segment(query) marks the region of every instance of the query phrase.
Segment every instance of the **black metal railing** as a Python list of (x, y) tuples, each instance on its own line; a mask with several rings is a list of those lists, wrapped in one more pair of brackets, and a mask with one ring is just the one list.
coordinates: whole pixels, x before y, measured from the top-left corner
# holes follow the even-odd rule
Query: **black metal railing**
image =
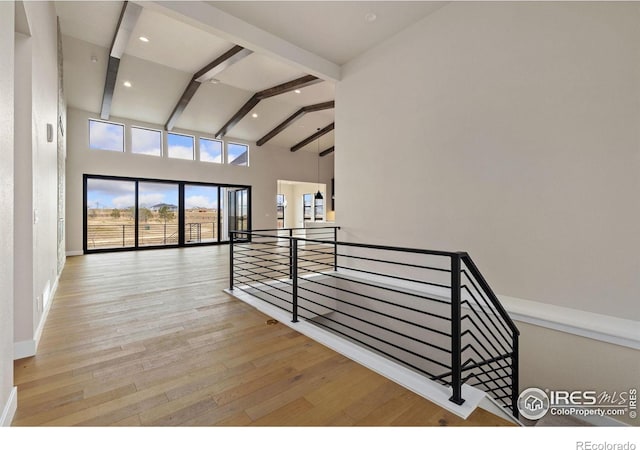
[(135, 225), (131, 224), (102, 224), (98, 225), (87, 225), (87, 246), (90, 248), (96, 248), (133, 247), (135, 244)]
[(518, 330), (468, 254), (463, 252), (448, 252), (337, 241), (338, 226), (320, 228), (236, 231), (230, 233), (230, 288), (243, 291), (288, 312), (294, 322), (304, 320), (328, 330), (451, 388), (451, 402), (463, 404), (463, 385), (468, 384), (481, 389), (517, 417), (518, 373)]
[[(87, 247), (93, 249), (110, 248), (135, 247), (135, 224), (92, 224), (87, 226)], [(177, 223), (140, 223), (138, 227), (138, 242), (139, 246), (173, 245), (177, 244), (179, 239), (178, 233), (179, 228)], [(211, 242), (217, 240), (217, 224), (213, 222), (185, 223), (185, 243)]]

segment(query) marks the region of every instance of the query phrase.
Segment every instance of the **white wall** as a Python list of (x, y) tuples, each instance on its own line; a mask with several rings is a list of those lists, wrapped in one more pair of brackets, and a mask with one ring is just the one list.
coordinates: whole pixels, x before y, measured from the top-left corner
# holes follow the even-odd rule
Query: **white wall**
[(346, 66), (336, 92), (336, 176), (339, 222), (351, 239), (436, 249), (467, 250), (500, 294), (630, 319), (640, 319), (636, 293), (640, 292), (640, 210), (637, 206), (640, 189), (639, 125), (640, 121), (640, 34), (638, 5), (629, 3), (483, 2), (453, 2)]
[(0, 64), (2, 68), (2, 75), (0, 79), (0, 161), (0, 209), (4, 212), (0, 217), (0, 273), (0, 416), (1, 420), (11, 421), (12, 414), (10, 400), (13, 390), (13, 228), (13, 212), (14, 206), (13, 189), (14, 173), (13, 169), (14, 137), (14, 2), (0, 2)]
[[(67, 146), (66, 240), (68, 253), (77, 254), (82, 252), (83, 198), (83, 174), (120, 176), (247, 185), (252, 186), (252, 225), (254, 229), (276, 228), (276, 196), (278, 179), (291, 179), (303, 181), (315, 181), (317, 177), (317, 156), (313, 153), (301, 151), (291, 153), (289, 149), (266, 145), (258, 147), (250, 143), (250, 167), (242, 167), (154, 157), (143, 155), (105, 151), (90, 150), (88, 142), (88, 118), (99, 118), (97, 115), (69, 107), (67, 118)], [(111, 116), (111, 121), (131, 125), (145, 126), (156, 129), (162, 129), (162, 125), (137, 122)], [(184, 130), (174, 129), (175, 132), (210, 138), (214, 135)]]
[[(15, 191), (16, 214), (14, 219), (16, 230), (21, 230), (16, 234), (14, 266), (16, 275), (16, 289), (14, 303), (16, 319), (14, 333), (16, 357), (28, 356), (34, 353), (44, 316), (44, 305), (56, 287), (58, 273), (57, 248), (57, 141), (56, 136), (58, 96), (57, 43), (57, 29), (56, 16), (53, 4), (48, 2), (24, 2), (24, 7), (31, 31), (31, 37), (19, 37), (17, 44), (16, 62), (20, 64), (20, 81), (15, 84), (21, 98), (16, 108), (16, 133), (15, 164), (16, 168)], [(54, 126), (53, 141), (47, 143), (47, 124)]]
[[(613, 324), (617, 318), (639, 321), (640, 263), (640, 211), (638, 197), (640, 190), (640, 27), (640, 5), (633, 3), (593, 2), (453, 2), (346, 65), (336, 91), (336, 212), (343, 237), (356, 241), (469, 252), (498, 294), (537, 302), (542, 311), (547, 304), (605, 315)], [(554, 388), (630, 389), (640, 376), (639, 351), (521, 323), (522, 389), (531, 385)]]
[(33, 281), (34, 231), (31, 222), (33, 214), (33, 156), (32, 133), (32, 38), (20, 33), (15, 33), (15, 58), (16, 72), (22, 74), (15, 81), (15, 149), (14, 172), (15, 176), (14, 193), (15, 200), (14, 211), (14, 247), (21, 250), (14, 253), (14, 266), (19, 269), (14, 272), (14, 304), (15, 308), (14, 329), (16, 342), (29, 341), (33, 335), (34, 311), (31, 299), (35, 298)]

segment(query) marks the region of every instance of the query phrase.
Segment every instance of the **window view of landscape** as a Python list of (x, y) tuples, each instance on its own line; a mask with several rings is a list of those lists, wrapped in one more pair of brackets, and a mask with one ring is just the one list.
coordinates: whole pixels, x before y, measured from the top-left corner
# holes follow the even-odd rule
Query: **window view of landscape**
[[(248, 192), (246, 188), (228, 187), (209, 184), (188, 184), (184, 182), (145, 181), (132, 179), (117, 179), (86, 176), (86, 247), (88, 251), (109, 249), (151, 247), (203, 243), (212, 243), (229, 240), (229, 230), (245, 230), (249, 224)], [(184, 222), (182, 227), (179, 220), (180, 207), (184, 208)], [(184, 188), (184, 197), (180, 198), (180, 185)], [(136, 203), (136, 185), (138, 194)], [(136, 212), (138, 221), (136, 226)]]
[(213, 242), (218, 240), (218, 231), (217, 227), (218, 219), (218, 188), (210, 186), (185, 185), (185, 227), (184, 231), (185, 237), (185, 243)]
[(138, 189), (138, 246), (178, 245), (178, 185), (170, 183), (156, 183), (140, 182)]
[(135, 213), (134, 209), (135, 197), (135, 182), (129, 181), (94, 179), (87, 179), (87, 247), (92, 249), (109, 248), (123, 248), (135, 246)]

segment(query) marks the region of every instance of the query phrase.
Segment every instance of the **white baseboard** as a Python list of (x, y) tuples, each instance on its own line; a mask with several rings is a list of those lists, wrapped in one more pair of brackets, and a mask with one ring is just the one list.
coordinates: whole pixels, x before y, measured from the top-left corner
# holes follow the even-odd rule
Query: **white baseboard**
[(594, 426), (603, 427), (631, 427), (632, 425), (619, 421), (611, 417), (605, 416), (597, 416), (574, 416), (578, 419), (588, 423)]
[(11, 391), (8, 399), (2, 411), (2, 415), (0, 417), (0, 427), (10, 427), (14, 417), (17, 410), (17, 387), (13, 387)]
[(514, 320), (550, 329), (635, 349), (640, 349), (640, 321), (631, 320), (569, 308), (533, 301), (500, 295), (499, 298), (505, 309)]
[(35, 356), (37, 348), (37, 344), (34, 338), (31, 340), (27, 340), (16, 342), (14, 344), (14, 360), (22, 359), (23, 358)]
[(59, 284), (59, 277), (58, 275), (49, 291), (49, 301), (45, 304), (41, 318), (34, 334), (34, 338), (30, 340), (20, 341), (14, 343), (14, 360), (35, 356), (49, 312)]
[(66, 251), (66, 253), (65, 253), (67, 257), (72, 256), (80, 256), (84, 254), (84, 252), (82, 251)]
[[(561, 306), (502, 295), (498, 295), (498, 299), (513, 320), (609, 343), (632, 348), (636, 350), (640, 349), (640, 322)], [(340, 269), (338, 272), (352, 277), (401, 288), (405, 290), (417, 291), (440, 298), (449, 298), (449, 290), (416, 283), (407, 282), (377, 275), (363, 274), (347, 269)]]

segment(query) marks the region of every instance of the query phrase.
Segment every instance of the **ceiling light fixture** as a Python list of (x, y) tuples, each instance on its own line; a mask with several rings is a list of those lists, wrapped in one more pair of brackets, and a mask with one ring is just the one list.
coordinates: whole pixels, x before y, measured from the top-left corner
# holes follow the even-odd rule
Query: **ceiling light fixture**
[(127, 81), (124, 81), (123, 85), (128, 88), (132, 87), (132, 86), (131, 82)]
[(145, 36), (141, 36), (140, 35), (139, 40), (145, 43), (148, 43), (149, 41), (149, 39)]
[(219, 84), (220, 82), (221, 81), (215, 78), (213, 78), (208, 81), (212, 84)]
[(253, 113), (252, 116), (254, 118), (258, 118), (258, 114), (257, 113)]
[(301, 92), (301, 90), (299, 89), (297, 89), (293, 91), (297, 94), (300, 94)]
[(377, 16), (376, 14), (372, 12), (369, 12), (365, 14), (364, 18), (366, 23), (371, 23), (377, 20)]
[(92, 55), (90, 59), (92, 63), (97, 63), (98, 61), (98, 60), (97, 56), (93, 55)]

